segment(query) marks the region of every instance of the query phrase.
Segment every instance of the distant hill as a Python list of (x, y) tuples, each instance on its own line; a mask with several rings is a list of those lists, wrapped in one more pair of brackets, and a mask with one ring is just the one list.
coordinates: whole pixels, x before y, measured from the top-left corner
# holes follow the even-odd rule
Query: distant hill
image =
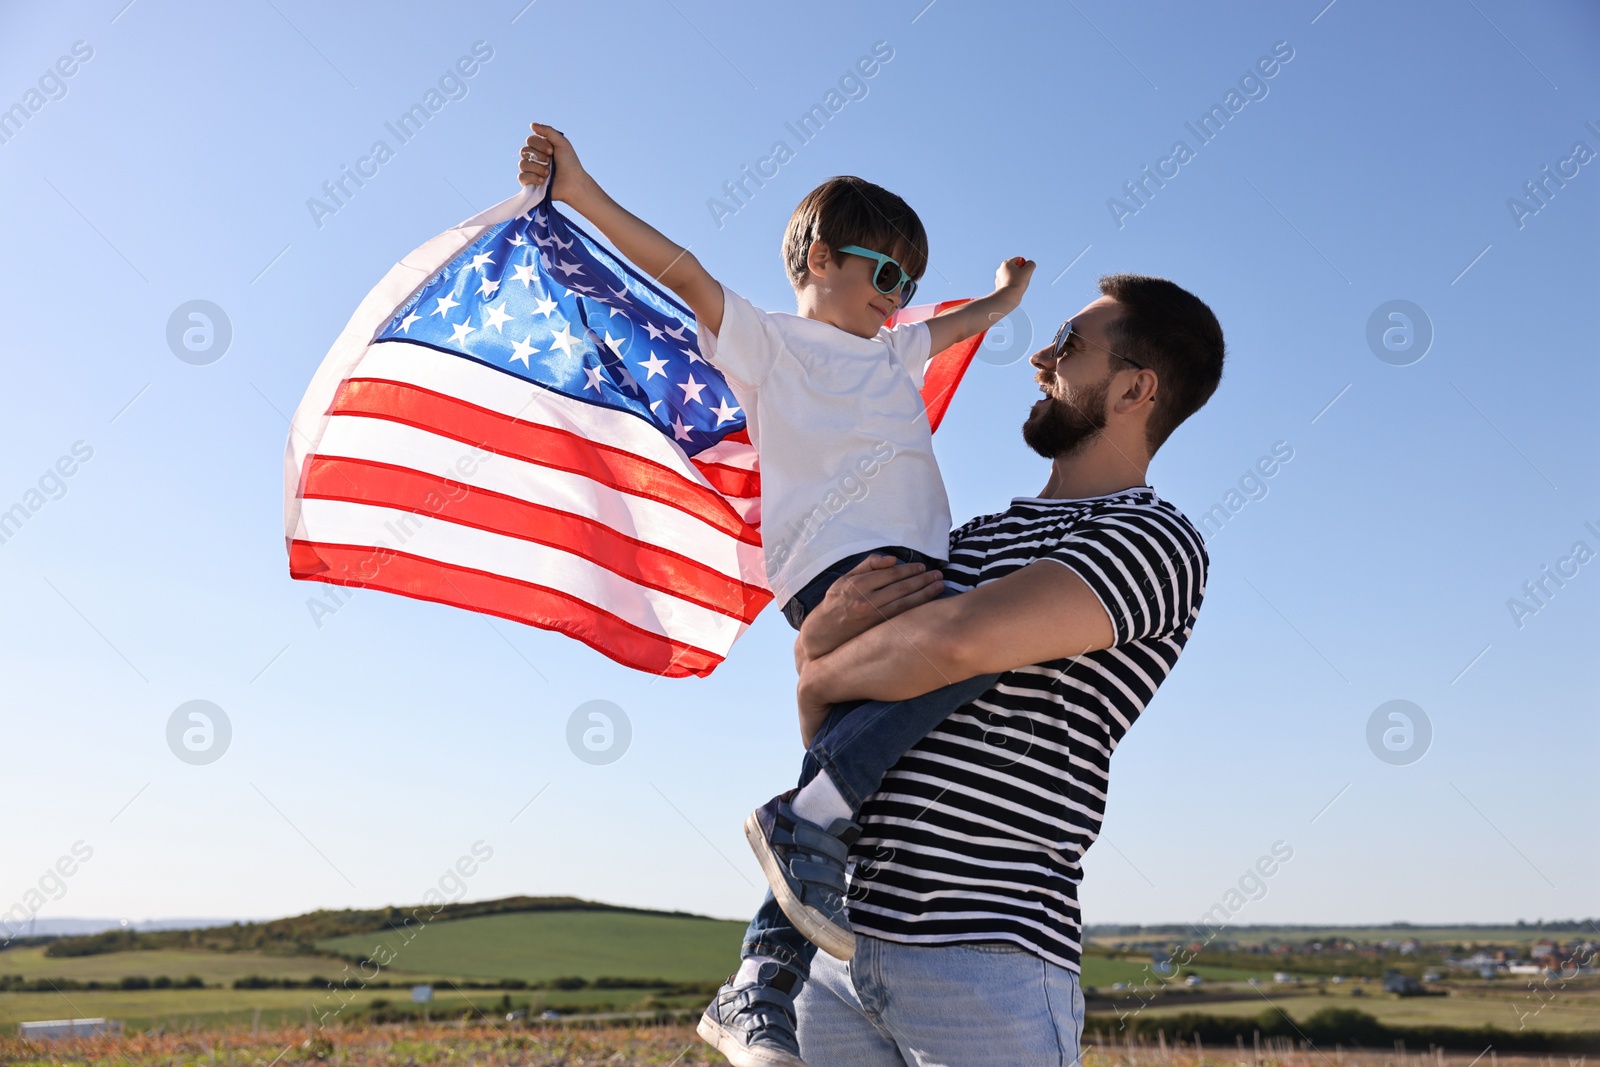
[(130, 929), (141, 932), (165, 930), (184, 930), (227, 925), (237, 922), (248, 921), (229, 918), (200, 918), (196, 917), (133, 921), (111, 918), (36, 918), (16, 927), (25, 937), (50, 937), (54, 938), (91, 935), (111, 930)]
[(681, 912), (664, 912), (621, 907), (570, 897), (538, 897), (518, 896), (494, 900), (446, 904), (436, 914), (427, 906), (368, 909), (321, 910), (274, 920), (174, 929), (121, 927), (90, 934), (53, 939), (44, 950), (48, 957), (72, 957), (138, 950), (181, 949), (228, 952), (247, 951), (292, 955), (327, 951), (320, 944), (344, 937), (403, 928), (408, 918), (415, 927), (414, 912), (429, 918), (429, 923), (491, 915), (537, 912), (589, 912), (666, 917), (712, 924), (717, 920)]

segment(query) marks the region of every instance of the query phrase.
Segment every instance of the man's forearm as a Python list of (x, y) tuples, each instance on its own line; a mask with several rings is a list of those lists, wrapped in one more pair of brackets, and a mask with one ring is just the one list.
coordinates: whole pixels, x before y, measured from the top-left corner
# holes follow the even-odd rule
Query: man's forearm
[(801, 671), (800, 688), (809, 699), (829, 704), (858, 699), (903, 700), (985, 672), (973, 666), (959, 643), (947, 636), (960, 631), (961, 596), (931, 602), (872, 628), (826, 655), (806, 661)]
[(996, 673), (1110, 647), (1117, 639), (1109, 615), (1097, 596), (1075, 572), (1054, 560), (1041, 560), (959, 595), (931, 601), (892, 618), (805, 664), (801, 674), (801, 701), (828, 704), (855, 699), (902, 700), (978, 675)]

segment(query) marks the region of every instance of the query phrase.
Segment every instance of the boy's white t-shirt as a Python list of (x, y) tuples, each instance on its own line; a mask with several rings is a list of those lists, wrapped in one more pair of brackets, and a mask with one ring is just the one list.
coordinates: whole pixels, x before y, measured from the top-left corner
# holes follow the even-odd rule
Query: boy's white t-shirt
[(768, 583), (781, 606), (827, 566), (847, 556), (883, 546), (901, 545), (943, 560), (948, 555), (951, 518), (944, 484), (932, 450), (931, 432), (920, 391), (930, 354), (930, 332), (923, 322), (882, 329), (872, 338), (861, 338), (829, 324), (790, 314), (764, 312), (724, 286), (724, 319), (718, 336), (701, 327), (699, 337), (704, 354), (725, 377), (744, 409), (749, 435), (758, 451), (761, 477), (761, 525)]

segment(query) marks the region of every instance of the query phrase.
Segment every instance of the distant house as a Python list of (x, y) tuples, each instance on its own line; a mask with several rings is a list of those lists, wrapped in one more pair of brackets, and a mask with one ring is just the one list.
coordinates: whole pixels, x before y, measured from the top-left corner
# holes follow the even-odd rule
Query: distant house
[(1390, 993), (1400, 996), (1416, 996), (1425, 995), (1427, 991), (1417, 979), (1411, 976), (1402, 974), (1397, 971), (1391, 970), (1386, 972), (1383, 981), (1383, 988), (1386, 993)]

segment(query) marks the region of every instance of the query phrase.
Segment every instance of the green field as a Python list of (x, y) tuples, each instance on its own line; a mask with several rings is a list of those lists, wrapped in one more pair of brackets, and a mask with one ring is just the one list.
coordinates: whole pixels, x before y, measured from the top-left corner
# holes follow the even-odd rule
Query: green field
[(1208, 981), (1245, 981), (1253, 977), (1269, 983), (1276, 972), (1270, 964), (1254, 970), (1216, 966), (1197, 965), (1181, 968), (1176, 974), (1164, 976), (1157, 974), (1148, 958), (1111, 958), (1095, 955), (1084, 957), (1082, 961), (1081, 984), (1086, 987), (1093, 987), (1105, 992), (1115, 982), (1140, 983), (1148, 979), (1153, 983), (1162, 980), (1181, 983), (1186, 976), (1194, 974)]
[[(330, 1024), (351, 1017), (378, 1001), (411, 1008), (408, 989), (374, 989), (345, 994), (346, 1007), (326, 992), (311, 989), (269, 990), (206, 989), (202, 990), (72, 991), (65, 993), (0, 993), (0, 1028), (10, 1031), (21, 1021), (74, 1017), (103, 1017), (121, 1020), (127, 1030), (136, 1031), (162, 1026), (167, 1029), (251, 1025), (260, 1011), (260, 1025), (301, 1024), (325, 1018)], [(464, 1010), (472, 1010), (474, 1018), (502, 1022), (505, 1011), (502, 998), (509, 995), (511, 1006), (536, 1015), (547, 1008), (569, 1013), (641, 1010), (657, 1007), (703, 1008), (704, 996), (663, 996), (644, 990), (587, 989), (567, 991), (526, 991), (456, 990), (442, 984), (435, 987), (431, 1011), (436, 1019), (459, 1017)]]
[[(1412, 938), (1423, 944), (1493, 943), (1498, 944), (1530, 944), (1544, 937), (1564, 941), (1574, 937), (1593, 936), (1591, 931), (1549, 932), (1535, 926), (1451, 926), (1300, 927), (1248, 926), (1227, 927), (1222, 937), (1246, 945), (1285, 941), (1299, 942), (1337, 938), (1376, 942)], [(1091, 927), (1087, 939), (1089, 943), (1110, 945), (1139, 941), (1182, 941), (1196, 938), (1196, 926), (1148, 926), (1133, 932), (1116, 932)]]
[[(504, 910), (438, 918), (406, 934), (379, 926), (400, 912), (324, 912), (277, 922), (284, 934), (248, 942), (225, 930), (215, 943), (167, 942), (168, 948), (133, 940), (136, 948), (49, 957), (39, 946), (0, 951), (0, 975), (113, 983), (129, 976), (201, 979), (209, 988), (0, 992), (0, 1026), (30, 1019), (104, 1016), (120, 1020), (131, 1030), (304, 1023), (333, 1012), (339, 1021), (411, 1011), (409, 985), (434, 985), (433, 1018), (485, 1017), (502, 1021), (507, 1008), (573, 1013), (702, 1007), (707, 993), (639, 987), (505, 990), (458, 988), (459, 983), (519, 979), (531, 984), (566, 978), (655, 980), (685, 985), (720, 982), (735, 966), (744, 924), (677, 914), (567, 906), (564, 901), (536, 900), (532, 911), (517, 897)], [(1232, 967), (1198, 964), (1166, 979), (1174, 983), (1193, 973), (1207, 980), (1196, 995), (1177, 988), (1140, 1011), (1153, 1019), (1185, 1010), (1248, 1018), (1275, 1004), (1301, 1020), (1328, 1006), (1356, 1007), (1390, 1025), (1498, 1026), (1505, 1030), (1600, 1031), (1600, 984), (1585, 981), (1565, 989), (1534, 1015), (1518, 1017), (1539, 1007), (1521, 983), (1451, 983), (1451, 996), (1399, 999), (1377, 993), (1377, 984), (1363, 983), (1367, 996), (1353, 997), (1355, 986), (1279, 985), (1270, 978), (1284, 961), (1233, 954)], [(1135, 987), (1154, 977), (1147, 954), (1108, 954), (1100, 947), (1083, 959), (1083, 984), (1106, 996), (1119, 981)], [(233, 989), (233, 981), (248, 977), (297, 981), (352, 978), (362, 956), (385, 962), (375, 979), (394, 985), (346, 991), (347, 1007), (325, 988)], [(1484, 929), (1328, 930), (1342, 937), (1374, 934), (1440, 940), (1483, 938)], [(1273, 928), (1302, 937), (1316, 935), (1313, 929)], [(1269, 927), (1236, 932), (1268, 939)], [(1538, 932), (1513, 927), (1497, 932), (1532, 936)], [(1242, 984), (1253, 976), (1263, 982), (1258, 990)]]
[(1540, 1008), (1539, 1001), (1526, 998), (1526, 989), (1518, 988), (1502, 994), (1480, 993), (1454, 993), (1450, 996), (1401, 998), (1382, 994), (1356, 997), (1348, 993), (1295, 995), (1267, 987), (1253, 998), (1185, 1007), (1179, 997), (1169, 1004), (1155, 1004), (1143, 1009), (1143, 1014), (1155, 1017), (1199, 1010), (1215, 1016), (1252, 1017), (1271, 1007), (1279, 1007), (1296, 1020), (1303, 1020), (1326, 1007), (1356, 1008), (1389, 1025), (1441, 1025), (1473, 1028), (1489, 1025), (1515, 1032), (1523, 1020), (1529, 1029), (1551, 1032), (1600, 1031), (1600, 990), (1564, 993), (1549, 1000), (1538, 1013), (1519, 1020), (1518, 1012), (1531, 1013)]
[(107, 981), (129, 976), (167, 976), (175, 979), (190, 975), (199, 976), (207, 985), (230, 984), (235, 979), (251, 975), (302, 980), (313, 976), (336, 977), (344, 963), (322, 956), (289, 956), (250, 952), (224, 953), (184, 950), (157, 950), (108, 953), (90, 956), (57, 958), (45, 956), (43, 947), (26, 947), (0, 953), (0, 974), (18, 974), (28, 980), (41, 977)]
[(395, 930), (334, 938), (318, 942), (318, 948), (343, 954), (372, 955), (380, 944), (395, 954), (389, 968), (396, 973), (451, 973), (486, 978), (519, 978), (533, 982), (571, 975), (591, 979), (606, 976), (692, 981), (720, 980), (736, 967), (744, 924), (732, 921), (625, 912), (528, 912), (435, 922), (415, 932), (411, 941)]

